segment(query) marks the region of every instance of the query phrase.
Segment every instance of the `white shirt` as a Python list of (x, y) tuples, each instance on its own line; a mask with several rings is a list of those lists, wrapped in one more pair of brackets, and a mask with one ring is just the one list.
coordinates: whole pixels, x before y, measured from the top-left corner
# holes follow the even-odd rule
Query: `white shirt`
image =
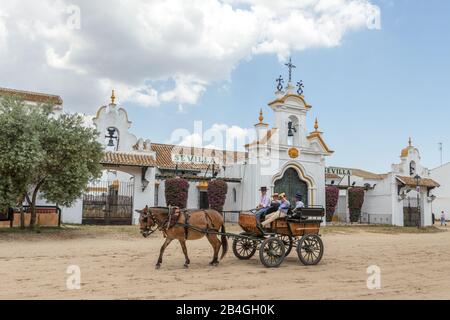
[(302, 201), (298, 201), (297, 200), (295, 209), (297, 209), (304, 208), (305, 206), (303, 202)]
[(267, 194), (263, 196), (262, 195), (260, 202), (260, 207), (265, 208), (269, 207), (270, 205), (270, 199), (267, 195)]

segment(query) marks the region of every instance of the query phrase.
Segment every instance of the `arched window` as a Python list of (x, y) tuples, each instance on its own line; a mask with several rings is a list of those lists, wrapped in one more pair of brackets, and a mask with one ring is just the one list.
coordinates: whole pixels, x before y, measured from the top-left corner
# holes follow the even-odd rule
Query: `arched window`
[(416, 163), (413, 161), (411, 161), (410, 164), (410, 176), (414, 176), (416, 173)]
[(287, 144), (293, 146), (298, 146), (299, 144), (299, 134), (300, 130), (299, 125), (299, 121), (297, 117), (293, 115), (291, 115), (288, 119), (288, 126), (287, 130), (288, 134), (287, 139)]

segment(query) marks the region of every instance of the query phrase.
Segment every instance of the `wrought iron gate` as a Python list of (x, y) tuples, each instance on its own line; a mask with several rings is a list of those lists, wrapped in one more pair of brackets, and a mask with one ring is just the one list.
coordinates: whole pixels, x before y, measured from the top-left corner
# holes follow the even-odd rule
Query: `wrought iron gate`
[(134, 190), (134, 182), (113, 182), (103, 181), (90, 184), (83, 197), (83, 224), (110, 225), (132, 225)]
[(420, 218), (420, 212), (418, 208), (418, 203), (417, 198), (411, 197), (409, 197), (404, 199), (403, 211), (404, 215), (404, 226), (409, 227), (415, 227), (419, 226)]
[(295, 204), (295, 197), (296, 193), (302, 194), (304, 204), (308, 205), (309, 201), (308, 196), (308, 187), (306, 182), (302, 181), (299, 176), (296, 170), (292, 168), (286, 169), (286, 171), (282, 179), (276, 181), (275, 184), (274, 191), (277, 193), (286, 193), (287, 197), (291, 204)]

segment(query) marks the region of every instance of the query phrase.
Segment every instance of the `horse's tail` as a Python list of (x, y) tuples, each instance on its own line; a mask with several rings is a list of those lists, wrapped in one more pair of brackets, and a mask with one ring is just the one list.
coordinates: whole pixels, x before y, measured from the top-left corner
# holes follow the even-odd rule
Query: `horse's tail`
[(220, 260), (222, 260), (225, 256), (227, 254), (228, 248), (228, 240), (226, 236), (224, 234), (226, 233), (225, 224), (224, 222), (221, 228), (221, 233), (222, 233), (221, 237), (222, 253)]

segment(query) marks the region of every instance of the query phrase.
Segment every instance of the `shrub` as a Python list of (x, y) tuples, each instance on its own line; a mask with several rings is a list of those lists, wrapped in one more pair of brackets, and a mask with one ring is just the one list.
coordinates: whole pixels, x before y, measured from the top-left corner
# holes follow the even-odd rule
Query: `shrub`
[(363, 188), (357, 187), (355, 188), (350, 188), (348, 191), (349, 206), (350, 214), (350, 221), (353, 222), (358, 222), (360, 219), (361, 215), (361, 211), (364, 201), (365, 192)]
[(185, 209), (187, 206), (188, 193), (189, 185), (188, 181), (180, 178), (174, 178), (166, 180), (165, 185), (165, 193), (166, 201), (167, 205), (179, 207)]
[(218, 211), (221, 212), (225, 203), (227, 193), (228, 189), (227, 183), (223, 180), (221, 179), (216, 179), (218, 180), (213, 180), (209, 183), (208, 188), (208, 199), (210, 208)]
[(335, 212), (339, 197), (339, 190), (337, 187), (333, 186), (327, 186), (326, 189), (326, 210), (327, 222), (331, 222), (332, 218), (335, 213)]

